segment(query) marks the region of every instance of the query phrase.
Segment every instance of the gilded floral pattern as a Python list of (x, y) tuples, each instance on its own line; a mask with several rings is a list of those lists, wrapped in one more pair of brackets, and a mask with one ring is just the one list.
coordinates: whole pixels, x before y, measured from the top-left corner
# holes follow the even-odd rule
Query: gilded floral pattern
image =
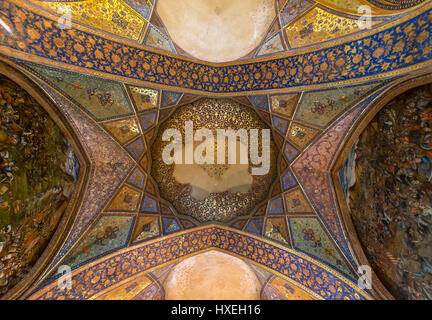
[[(302, 18), (291, 24), (285, 29), (286, 34), (291, 47), (295, 48), (307, 46), (332, 40), (336, 38), (348, 35), (361, 30), (358, 25), (358, 19), (350, 19), (335, 15), (320, 8), (316, 7)], [(372, 22), (370, 23), (374, 24), (377, 22)]]
[(221, 93), (233, 93), (249, 91), (270, 90), (312, 85), (341, 81), (346, 81), (358, 78), (375, 76), (428, 61), (432, 56), (430, 35), (432, 15), (430, 9), (412, 19), (358, 40), (316, 51), (296, 55), (250, 63), (240, 63), (223, 66), (216, 66), (163, 55), (110, 40), (75, 29), (66, 30), (58, 29), (55, 22), (8, 2), (1, 2), (2, 20), (9, 26), (13, 33), (1, 32), (0, 37), (0, 45), (25, 53), (75, 67), (80, 67), (109, 74), (152, 83), (156, 85), (175, 87), (202, 92)]

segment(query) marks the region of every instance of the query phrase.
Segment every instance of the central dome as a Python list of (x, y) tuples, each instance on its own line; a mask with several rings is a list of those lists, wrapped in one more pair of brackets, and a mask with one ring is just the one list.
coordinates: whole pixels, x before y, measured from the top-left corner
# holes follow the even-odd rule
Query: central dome
[(167, 300), (258, 300), (260, 296), (260, 290), (261, 286), (256, 275), (249, 265), (239, 258), (220, 252), (212, 250), (188, 258), (182, 261), (173, 268), (168, 275), (164, 287)]
[(236, 60), (246, 55), (259, 45), (275, 17), (274, 0), (243, 0), (239, 1), (227, 0), (190, 0), (186, 1), (170, 0), (158, 1), (157, 11), (174, 42), (195, 58), (211, 62), (224, 62)]
[[(258, 156), (263, 156), (264, 143), (262, 129), (270, 130), (267, 126), (252, 109), (229, 99), (201, 99), (193, 103), (178, 108), (161, 126), (151, 148), (152, 160), (151, 174), (158, 184), (162, 198), (170, 202), (175, 208), (179, 214), (190, 216), (201, 222), (214, 221), (227, 222), (239, 216), (248, 215), (262, 201), (266, 199), (271, 186), (276, 176), (276, 162), (277, 152), (275, 143), (271, 137), (269, 143), (269, 170), (260, 174), (254, 174), (254, 168), (261, 168), (252, 160), (253, 154), (253, 138), (251, 129), (258, 129)], [(214, 164), (197, 164), (196, 155), (199, 146), (196, 141), (191, 146), (194, 150), (195, 158), (193, 162), (188, 164), (184, 162), (188, 149), (185, 136), (185, 126), (187, 122), (193, 123), (193, 130), (194, 136), (201, 129), (209, 129), (216, 139), (218, 129), (230, 128), (236, 131), (244, 128), (250, 136), (243, 140), (238, 138), (234, 148), (230, 149), (228, 141), (221, 149), (225, 157), (223, 165), (219, 160), (218, 151), (219, 140), (212, 142), (214, 150)], [(169, 129), (178, 129), (182, 137), (182, 144), (180, 150), (182, 157), (182, 163), (167, 164), (163, 158), (164, 149), (171, 144), (171, 140), (163, 139), (164, 133)], [(229, 153), (236, 156), (236, 161), (229, 161)], [(247, 161), (241, 162), (242, 152)]]

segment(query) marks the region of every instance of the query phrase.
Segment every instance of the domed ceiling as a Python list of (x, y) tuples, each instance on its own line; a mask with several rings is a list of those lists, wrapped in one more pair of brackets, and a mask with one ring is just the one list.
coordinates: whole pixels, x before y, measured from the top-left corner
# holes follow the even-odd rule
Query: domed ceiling
[(4, 294), (28, 274), (52, 237), (68, 205), (79, 171), (79, 166), (73, 151), (58, 127), (44, 109), (25, 91), (15, 83), (0, 75), (0, 101), (1, 105), (0, 114), (1, 123), (0, 136), (0, 182), (0, 295)]
[[(392, 299), (404, 284), (399, 279), (389, 283), (382, 272), (389, 255), (375, 263), (370, 248), (392, 247), (391, 241), (375, 242), (361, 226), (366, 211), (356, 210), (366, 193), (365, 184), (372, 181), (379, 187), (382, 180), (360, 175), (349, 199), (348, 188), (354, 184), (353, 167), (363, 173), (371, 150), (361, 145), (371, 137), (359, 138), (359, 163), (352, 163), (353, 145), (376, 113), (395, 97), (410, 88), (431, 82), (432, 43), (432, 1), (247, 0), (243, 1), (99, 0), (65, 1), (12, 0), (0, 2), (0, 72), (38, 101), (57, 125), (58, 138), (65, 136), (78, 161), (80, 169), (70, 193), (67, 213), (57, 225), (52, 218), (45, 244), (34, 257), (33, 269), (15, 286), (8, 286), (3, 299), (149, 299), (192, 298), (211, 287), (216, 289), (209, 298), (226, 298), (236, 294), (236, 287), (248, 284), (244, 299)], [(248, 163), (167, 163), (161, 159), (169, 142), (164, 135), (170, 129), (178, 130), (181, 141), (173, 151), (201, 150), (199, 157), (207, 158), (210, 144), (217, 151), (220, 143), (207, 144), (204, 152), (199, 138), (188, 145), (185, 138), (187, 121), (192, 122), (194, 136), (203, 129), (210, 129), (201, 138), (221, 129), (269, 130), (269, 170), (262, 175), (252, 175), (251, 152), (240, 136), (232, 153), (221, 147), (222, 158), (245, 155)], [(36, 169), (63, 172), (64, 149), (53, 155), (36, 164)], [(364, 265), (373, 265), (371, 288), (361, 286), (358, 281)], [(410, 270), (426, 276), (429, 265), (422, 252)], [(65, 268), (71, 271), (72, 287), (66, 290), (57, 284)], [(396, 117), (387, 112), (384, 123), (373, 121), (372, 128), (383, 126), (383, 135)], [(48, 175), (40, 190), (45, 191), (59, 183)], [(371, 14), (370, 29), (361, 24), (369, 10)], [(422, 132), (428, 132), (422, 121), (412, 125)], [(422, 158), (418, 165), (425, 173), (427, 161)], [(257, 153), (262, 155), (264, 144), (257, 143)], [(432, 293), (422, 281), (424, 296)], [(379, 227), (386, 232), (387, 216)], [(413, 176), (405, 175), (411, 189)], [(29, 233), (37, 240), (37, 228)], [(212, 265), (203, 270), (206, 261), (212, 261)], [(399, 229), (391, 224), (389, 233)]]

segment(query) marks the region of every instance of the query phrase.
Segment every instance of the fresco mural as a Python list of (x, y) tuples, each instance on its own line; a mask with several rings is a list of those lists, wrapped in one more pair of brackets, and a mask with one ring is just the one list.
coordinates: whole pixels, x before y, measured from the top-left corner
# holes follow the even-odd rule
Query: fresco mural
[(79, 165), (76, 158), (67, 141), (58, 127), (40, 105), (25, 91), (16, 84), (5, 77), (1, 75), (0, 80), (0, 169), (0, 297), (27, 274), (40, 256), (50, 240), (68, 204), (79, 170)]
[(432, 299), (432, 265), (431, 236), (432, 162), (432, 157), (430, 141), (432, 137), (431, 129), (432, 123), (432, 86), (426, 85), (411, 90), (397, 97), (382, 109), (366, 128), (360, 137), (357, 146), (352, 153), (356, 153), (354, 170), (349, 170), (354, 176), (347, 175), (350, 181), (357, 180), (349, 192), (349, 203), (354, 224), (372, 267), (389, 290), (397, 299)]

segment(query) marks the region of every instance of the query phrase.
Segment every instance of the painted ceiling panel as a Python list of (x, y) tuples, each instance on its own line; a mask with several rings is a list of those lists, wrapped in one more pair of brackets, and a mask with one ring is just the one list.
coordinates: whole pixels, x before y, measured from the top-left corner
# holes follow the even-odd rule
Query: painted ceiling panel
[(292, 233), (293, 241), (293, 247), (302, 251), (307, 252), (313, 256), (321, 258), (351, 278), (355, 279), (356, 275), (350, 268), (348, 264), (332, 240), (328, 237), (318, 221), (315, 217), (290, 217), (289, 219), (290, 229)]
[(148, 0), (124, 0), (124, 4), (125, 3), (131, 7), (141, 15), (148, 21), (149, 21), (152, 13), (153, 7), (152, 2)]
[(386, 9), (389, 10), (402, 10), (408, 8), (413, 7), (425, 1), (423, 0), (408, 0), (410, 1), (402, 0), (368, 0), (368, 2), (380, 8)]

